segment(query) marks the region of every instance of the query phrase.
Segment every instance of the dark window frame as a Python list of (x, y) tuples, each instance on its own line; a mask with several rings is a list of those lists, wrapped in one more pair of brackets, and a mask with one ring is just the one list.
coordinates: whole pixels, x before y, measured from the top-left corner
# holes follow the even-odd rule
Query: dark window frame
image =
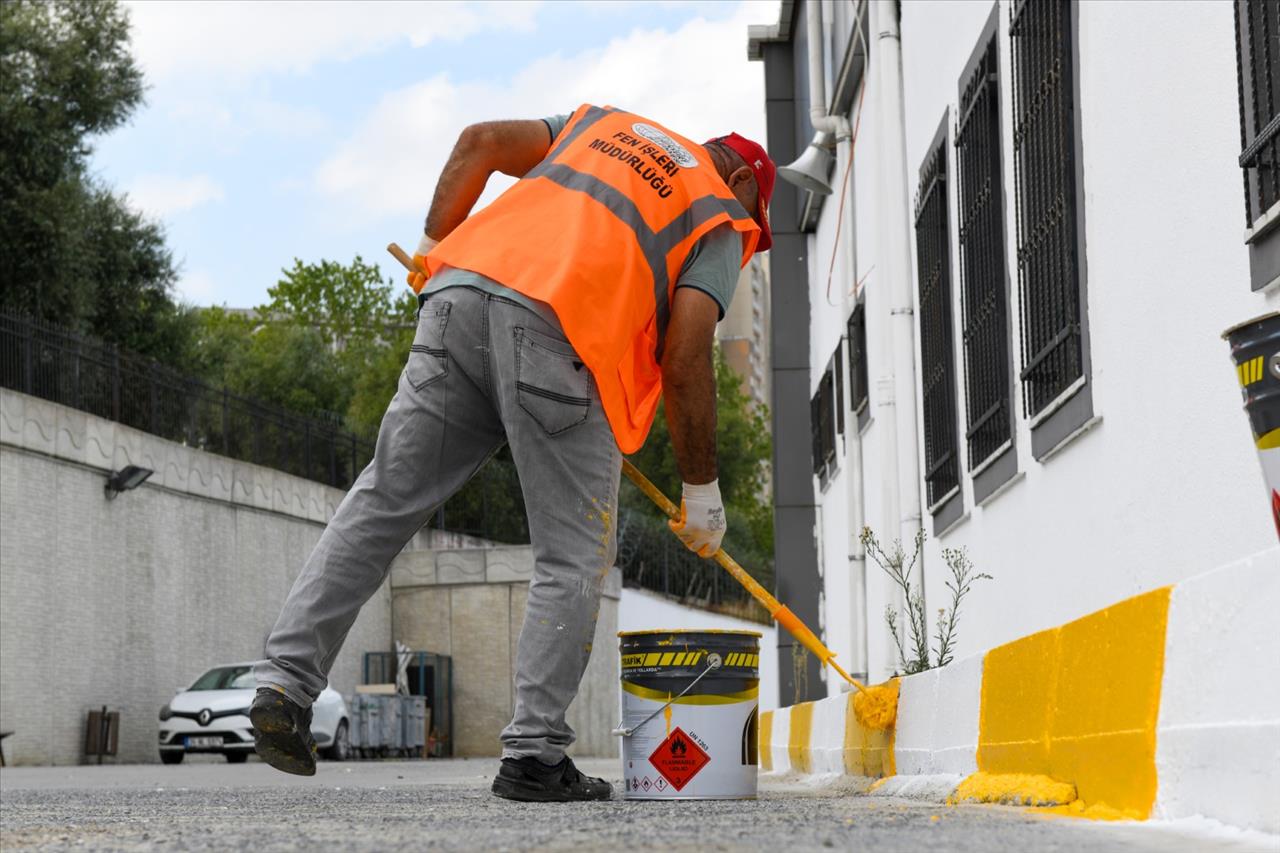
[(868, 360), (866, 337), (866, 317), (865, 294), (859, 296), (857, 303), (846, 324), (848, 367), (850, 378), (850, 407), (856, 418), (858, 432), (863, 431), (870, 420)]
[(821, 489), (825, 489), (837, 467), (836, 397), (834, 372), (830, 363), (820, 379), (816, 391), (810, 402), (813, 473), (818, 478)]
[(960, 428), (956, 384), (952, 279), (952, 238), (948, 181), (950, 172), (948, 128), (949, 112), (945, 110), (937, 132), (920, 166), (914, 221), (919, 310), (921, 406), (921, 425), (924, 437), (924, 477), (929, 511), (933, 518), (935, 535), (940, 535), (961, 518), (964, 508), (959, 445)]
[(844, 372), (842, 352), (842, 341), (838, 341), (834, 352), (831, 358), (829, 369), (833, 372), (835, 387), (836, 432), (839, 436), (843, 436), (845, 432), (845, 393)]
[[(1241, 169), (1244, 187), (1246, 242), (1249, 251), (1251, 288), (1256, 292), (1280, 281), (1280, 205), (1280, 43), (1280, 4), (1233, 0), (1240, 121), (1240, 154), (1236, 163)], [(1260, 57), (1255, 49), (1259, 44), (1269, 48)]]
[(979, 506), (1017, 473), (1016, 420), (1013, 391), (1014, 383), (1013, 343), (1010, 336), (1011, 299), (1007, 249), (1007, 220), (1000, 89), (999, 3), (995, 3), (958, 82), (959, 117), (955, 135), (961, 331), (964, 359), (967, 464), (973, 480), (973, 502)]
[[(1091, 351), (1088, 314), (1082, 138), (1079, 80), (1079, 33), (1078, 4), (1069, 0), (1019, 0), (1010, 6), (1010, 39), (1013, 100), (1014, 201), (1019, 303), (1020, 380), (1024, 414), (1030, 419), (1032, 456), (1042, 462), (1098, 421), (1093, 412)], [(1056, 256), (1034, 256), (1026, 250), (1031, 239), (1042, 242), (1047, 232), (1027, 222), (1028, 182), (1048, 175), (1059, 180), (1057, 201), (1068, 210), (1049, 217), (1051, 225), (1060, 221), (1073, 232), (1070, 239), (1063, 239)], [(1055, 125), (1057, 150), (1040, 161), (1025, 163), (1022, 142), (1026, 140), (1025, 114), (1037, 118), (1055, 105), (1045, 101), (1046, 95), (1056, 95), (1063, 108)], [(1034, 25), (1047, 23), (1054, 25), (1060, 46), (1050, 53), (1030, 49), (1031, 61), (1052, 55), (1057, 69), (1027, 80), (1023, 63), (1028, 51), (1017, 41), (1031, 32)], [(1051, 381), (1038, 391), (1033, 375), (1045, 375), (1055, 366), (1049, 359), (1056, 352), (1068, 362), (1060, 372), (1073, 375), (1070, 382)], [(1056, 296), (1057, 307), (1073, 311), (1057, 331), (1044, 332), (1055, 324), (1042, 316), (1045, 302), (1053, 303)], [(1068, 82), (1070, 101), (1065, 101), (1066, 87), (1041, 85), (1047, 79)], [(1056, 270), (1069, 266), (1071, 272), (1058, 281), (1052, 277)], [(1032, 91), (1032, 108), (1024, 109), (1025, 89)], [(1075, 347), (1053, 346), (1075, 339)], [(1043, 16), (1034, 20), (1022, 17), (1033, 13)], [(1074, 354), (1079, 366), (1070, 363)], [(1038, 279), (1028, 283), (1028, 274)], [(1053, 214), (1052, 204), (1045, 212)]]

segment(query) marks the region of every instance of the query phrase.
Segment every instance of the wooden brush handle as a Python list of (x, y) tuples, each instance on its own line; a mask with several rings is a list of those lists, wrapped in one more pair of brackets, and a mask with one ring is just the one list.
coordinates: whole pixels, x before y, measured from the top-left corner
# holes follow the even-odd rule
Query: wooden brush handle
[(408, 272), (424, 272), (416, 266), (413, 261), (397, 243), (393, 242), (387, 245), (388, 252), (400, 262)]
[[(863, 685), (851, 677), (833, 661), (835, 655), (821, 641), (790, 609), (784, 606), (743, 569), (724, 549), (720, 548), (712, 557), (723, 568), (761, 604), (775, 621), (792, 635), (824, 664), (828, 665), (859, 690), (866, 690)], [(680, 520), (680, 509), (630, 462), (624, 458), (622, 464), (623, 473), (673, 521)]]

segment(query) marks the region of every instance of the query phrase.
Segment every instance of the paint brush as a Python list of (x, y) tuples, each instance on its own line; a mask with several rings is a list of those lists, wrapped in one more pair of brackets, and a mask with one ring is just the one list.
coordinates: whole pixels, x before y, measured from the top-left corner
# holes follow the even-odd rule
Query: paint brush
[[(868, 687), (852, 677), (834, 660), (835, 655), (789, 608), (782, 604), (738, 564), (722, 547), (711, 557), (723, 568), (763, 606), (775, 622), (785, 629), (824, 664), (830, 667), (860, 693), (855, 698), (855, 713), (859, 721), (869, 728), (878, 729), (888, 728), (895, 722), (897, 693), (896, 686), (879, 685)], [(680, 521), (680, 511), (674, 503), (628, 460), (623, 459), (622, 472), (660, 509), (672, 520)]]

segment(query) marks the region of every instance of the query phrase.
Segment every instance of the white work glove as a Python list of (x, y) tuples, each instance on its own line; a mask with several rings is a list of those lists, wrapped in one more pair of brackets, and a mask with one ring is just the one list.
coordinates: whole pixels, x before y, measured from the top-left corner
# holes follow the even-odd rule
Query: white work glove
[(416, 249), (415, 254), (423, 256), (427, 255), (433, 249), (438, 245), (438, 241), (428, 236), (424, 233), (420, 240)]
[(680, 520), (669, 521), (669, 526), (690, 550), (694, 551), (704, 558), (713, 556), (719, 549), (726, 530), (725, 513), (717, 481), (699, 485), (683, 483)]
[(420, 293), (426, 281), (427, 277), (424, 271), (426, 269), (425, 256), (439, 243), (424, 233), (415, 251), (413, 258), (415, 269), (407, 274), (407, 282), (415, 293)]

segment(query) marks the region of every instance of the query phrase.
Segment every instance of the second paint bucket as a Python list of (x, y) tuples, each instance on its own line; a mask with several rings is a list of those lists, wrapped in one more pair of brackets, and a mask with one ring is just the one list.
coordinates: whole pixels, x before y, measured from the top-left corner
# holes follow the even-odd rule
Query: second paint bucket
[(1228, 329), (1223, 336), (1229, 343), (1241, 390), (1245, 410), (1249, 418), (1255, 445), (1257, 449), (1267, 492), (1267, 500), (1276, 531), (1280, 537), (1280, 312), (1273, 312)]
[(754, 799), (757, 794), (758, 748), (759, 644), (761, 633), (750, 631), (708, 630), (656, 630), (620, 633), (623, 730), (624, 795), (626, 799)]

